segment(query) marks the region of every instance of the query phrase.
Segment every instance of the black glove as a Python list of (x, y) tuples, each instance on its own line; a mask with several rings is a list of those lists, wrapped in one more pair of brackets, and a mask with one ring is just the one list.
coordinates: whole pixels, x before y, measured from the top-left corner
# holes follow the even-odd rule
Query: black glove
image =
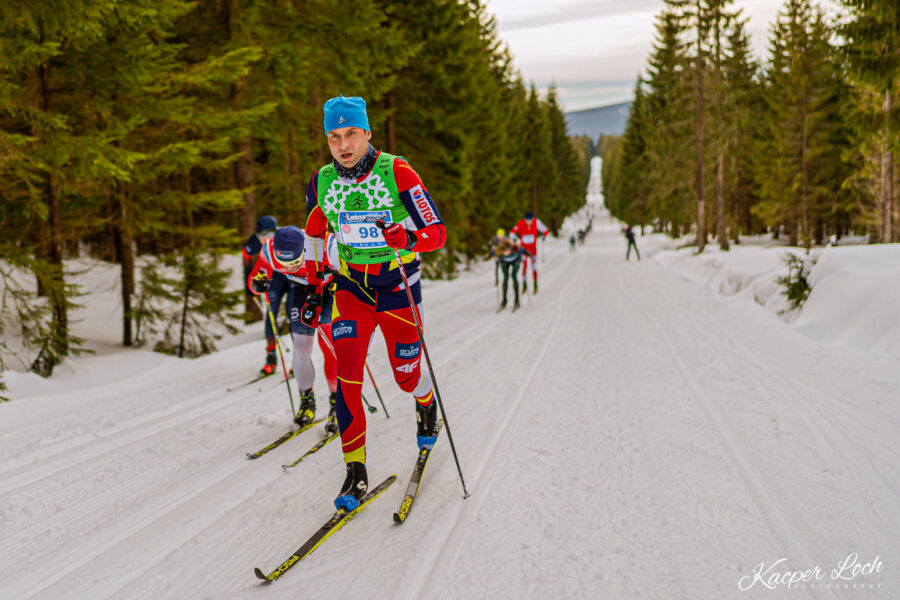
[(266, 292), (269, 285), (270, 281), (269, 279), (264, 279), (254, 278), (251, 283), (252, 288), (255, 293), (261, 294)]
[(318, 326), (318, 319), (321, 311), (322, 303), (322, 293), (318, 286), (312, 285), (308, 285), (306, 289), (307, 293), (307, 298), (301, 309), (300, 321), (308, 326), (314, 328)]

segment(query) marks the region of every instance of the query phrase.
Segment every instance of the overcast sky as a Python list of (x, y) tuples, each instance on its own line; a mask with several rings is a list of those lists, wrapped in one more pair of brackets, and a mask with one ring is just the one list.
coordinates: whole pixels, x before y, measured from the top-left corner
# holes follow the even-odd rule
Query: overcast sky
[[(664, 5), (662, 0), (487, 0), (487, 10), (496, 15), (499, 35), (505, 41), (515, 57), (515, 64), (527, 82), (533, 81), (539, 89), (544, 90), (555, 81), (562, 106), (569, 111), (606, 105), (630, 100), (638, 73), (644, 70), (654, 37), (654, 17)], [(735, 0), (734, 6), (741, 8), (750, 19), (748, 29), (752, 37), (752, 46), (758, 57), (764, 57), (769, 27), (783, 4), (783, 0)]]

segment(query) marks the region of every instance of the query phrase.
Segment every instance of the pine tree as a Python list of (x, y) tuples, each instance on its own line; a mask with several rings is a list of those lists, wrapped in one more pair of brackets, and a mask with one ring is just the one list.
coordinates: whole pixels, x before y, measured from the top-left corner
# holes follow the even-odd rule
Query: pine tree
[(893, 151), (898, 145), (897, 139), (895, 89), (900, 72), (900, 6), (893, 0), (841, 0), (841, 4), (849, 10), (849, 17), (839, 30), (844, 42), (841, 48), (850, 77), (855, 81), (876, 91), (881, 97), (881, 121), (877, 124), (880, 139), (881, 169), (878, 194), (881, 226), (877, 239), (889, 242), (900, 240), (900, 232), (896, 226), (894, 214), (897, 209), (895, 200)]
[(828, 211), (828, 200), (841, 182), (834, 176), (842, 172), (839, 146), (835, 142), (835, 129), (840, 123), (838, 108), (841, 84), (830, 61), (829, 32), (821, 10), (812, 6), (810, 0), (788, 0), (773, 27), (770, 45), (770, 63), (764, 95), (767, 109), (766, 136), (760, 152), (762, 158), (757, 174), (762, 199), (755, 211), (769, 225), (786, 224), (791, 244), (796, 246), (798, 233), (802, 238), (804, 245), (809, 250), (814, 237), (816, 224)]

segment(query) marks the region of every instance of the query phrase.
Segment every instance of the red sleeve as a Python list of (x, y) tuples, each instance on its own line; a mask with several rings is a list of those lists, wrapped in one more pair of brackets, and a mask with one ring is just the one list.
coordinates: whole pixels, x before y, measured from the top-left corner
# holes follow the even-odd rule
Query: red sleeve
[(523, 222), (521, 221), (517, 223), (511, 228), (509, 233), (512, 234), (520, 235), (520, 226)]
[(251, 293), (257, 296), (261, 294), (253, 290), (251, 283), (254, 278), (260, 273), (264, 274), (266, 279), (271, 279), (273, 271), (273, 268), (265, 258), (263, 252), (260, 252), (255, 265), (248, 277), (247, 282), (247, 286)]
[(416, 241), (411, 248), (412, 251), (419, 252), (426, 252), (436, 250), (442, 248), (446, 241), (447, 235), (446, 228), (443, 223), (437, 223), (415, 231), (411, 233), (416, 237)]
[[(393, 171), (395, 180), (400, 197), (414, 221), (419, 228), (411, 232), (417, 240), (410, 249), (416, 252), (426, 252), (440, 249), (445, 245), (447, 237), (446, 227), (440, 218), (437, 208), (421, 179), (415, 171), (404, 159), (396, 158), (393, 164)], [(434, 222), (428, 223), (421, 212), (414, 216), (415, 206), (406, 202), (415, 201), (410, 192), (419, 187), (419, 201), (427, 204), (427, 208), (431, 208), (431, 213), (425, 213), (428, 218)]]

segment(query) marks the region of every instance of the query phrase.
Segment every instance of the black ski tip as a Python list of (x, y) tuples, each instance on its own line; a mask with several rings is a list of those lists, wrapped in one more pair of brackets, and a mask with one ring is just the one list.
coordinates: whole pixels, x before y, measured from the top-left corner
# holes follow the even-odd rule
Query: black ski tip
[(258, 458), (259, 456), (254, 454), (248, 453), (246, 453), (247, 458), (251, 460)]
[(393, 515), (393, 520), (394, 518), (395, 523), (401, 524), (405, 521), (404, 520), (400, 515), (400, 514), (395, 512)]
[(257, 567), (253, 569), (256, 576), (256, 577), (262, 580), (266, 583), (270, 583), (271, 582), (263, 572)]

